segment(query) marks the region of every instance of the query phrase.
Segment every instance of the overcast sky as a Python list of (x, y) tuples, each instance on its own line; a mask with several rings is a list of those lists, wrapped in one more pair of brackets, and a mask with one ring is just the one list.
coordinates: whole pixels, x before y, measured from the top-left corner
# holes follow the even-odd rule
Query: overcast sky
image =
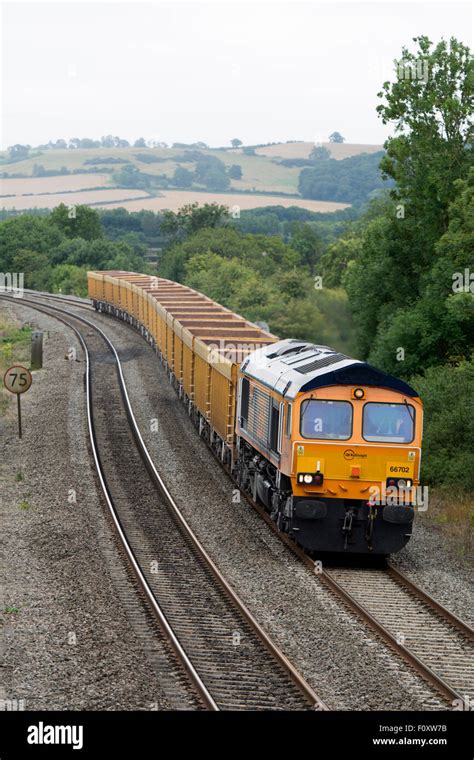
[(132, 140), (140, 136), (171, 142), (203, 141), (213, 146), (227, 144), (234, 136), (249, 144), (294, 139), (323, 141), (332, 130), (339, 130), (349, 142), (381, 143), (389, 133), (376, 116), (377, 92), (385, 78), (393, 76), (393, 60), (415, 35), (427, 34), (433, 41), (454, 36), (472, 47), (473, 25), (471, 3), (354, 2), (217, 2), (103, 2), (26, 3), (19, 1), (2, 4), (2, 100), (1, 143), (3, 148), (15, 143), (37, 144), (61, 137), (98, 137), (111, 133)]

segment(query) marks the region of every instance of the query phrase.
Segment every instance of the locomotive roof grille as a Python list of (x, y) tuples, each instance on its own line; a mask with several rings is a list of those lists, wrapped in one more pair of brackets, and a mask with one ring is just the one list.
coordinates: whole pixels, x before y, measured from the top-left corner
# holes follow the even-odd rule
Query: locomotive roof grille
[(345, 355), (340, 353), (333, 353), (328, 356), (326, 355), (321, 358), (317, 358), (299, 367), (294, 367), (295, 371), (301, 374), (306, 374), (314, 370), (328, 366), (349, 358)]
[[(289, 339), (283, 347), (281, 347), (268, 355), (268, 358), (271, 359), (279, 357), (284, 361), (283, 357), (299, 353), (314, 347), (313, 344), (311, 344), (293, 339)], [(294, 345), (287, 345), (292, 344)]]

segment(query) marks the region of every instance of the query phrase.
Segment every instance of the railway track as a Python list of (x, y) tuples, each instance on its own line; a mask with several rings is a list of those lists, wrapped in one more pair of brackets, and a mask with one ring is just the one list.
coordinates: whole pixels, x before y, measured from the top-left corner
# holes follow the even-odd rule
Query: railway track
[(242, 492), (243, 496), (296, 555), (347, 608), (361, 619), (400, 657), (412, 667), (443, 699), (447, 706), (469, 705), (474, 697), (474, 661), (473, 654), (474, 632), (472, 628), (448, 610), (404, 575), (391, 564), (381, 567), (339, 567), (318, 563), (301, 549), (286, 535), (278, 532), (275, 525), (263, 508)]
[(62, 321), (74, 330), (82, 345), (86, 359), (86, 381), (87, 415), (91, 447), (100, 483), (122, 548), (153, 613), (204, 707), (211, 710), (245, 709), (326, 710), (326, 706), (262, 629), (254, 617), (228, 584), (187, 524), (156, 469), (141, 436), (131, 407), (118, 353), (110, 340), (96, 324), (83, 317), (53, 306), (23, 298), (21, 303)]
[(53, 294), (45, 292), (41, 292), (25, 289), (24, 291), (27, 295), (31, 295), (37, 298), (48, 300), (48, 299), (58, 303), (66, 303), (76, 307), (83, 308), (91, 311), (93, 307), (91, 301), (88, 299), (84, 299), (72, 296), (65, 296), (57, 294)]
[(474, 698), (474, 631), (409, 580), (391, 564), (384, 568), (356, 568), (340, 567), (326, 568), (321, 575), (323, 581), (355, 612), (366, 622), (427, 681), (442, 694), (448, 704), (460, 709), (463, 704), (467, 707)]
[(340, 567), (315, 560), (286, 535), (279, 532), (266, 511), (242, 492), (245, 498), (289, 548), (326, 586), (344, 605), (372, 629), (389, 647), (415, 670), (443, 699), (448, 707), (467, 710), (474, 700), (474, 629), (442, 605), (390, 563), (377, 567)]

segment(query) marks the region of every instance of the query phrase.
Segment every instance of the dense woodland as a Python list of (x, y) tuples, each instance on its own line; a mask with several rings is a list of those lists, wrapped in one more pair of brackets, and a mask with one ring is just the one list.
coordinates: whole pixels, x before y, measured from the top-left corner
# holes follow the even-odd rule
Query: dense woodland
[(176, 213), (128, 212), (123, 209), (99, 211), (83, 206), (76, 207), (74, 219), (64, 205), (49, 213), (12, 215), (1, 223), (0, 272), (24, 272), (27, 287), (84, 295), (87, 269), (125, 269), (159, 274), (197, 289), (252, 320), (266, 323), (274, 334), (326, 343), (410, 381), (422, 396), (426, 410), (423, 482), (466, 492), (474, 487), (472, 407), (474, 327), (474, 272), (470, 272), (474, 248), (474, 167), (472, 155), (474, 92), (472, 60), (467, 48), (455, 40), (434, 45), (424, 37), (415, 40), (416, 50), (403, 49), (401, 61), (408, 68), (421, 59), (431, 72), (427, 80), (404, 76), (383, 84), (378, 110), (381, 120), (393, 126), (393, 136), (385, 144), (385, 153), (336, 162), (319, 153), (311, 157), (314, 165), (301, 168), (313, 189), (328, 179), (323, 164), (339, 164), (339, 192), (351, 193), (349, 180), (344, 184), (344, 163), (356, 160), (373, 173), (377, 161), (376, 194), (363, 183), (364, 204), (333, 214), (317, 214), (297, 208), (273, 207), (244, 212), (235, 220), (225, 207), (209, 204), (188, 206)]
[(391, 187), (393, 183), (383, 178), (380, 172), (380, 161), (385, 153), (379, 152), (370, 154), (364, 153), (340, 160), (332, 159), (325, 148), (320, 148), (313, 151), (308, 167), (301, 170), (299, 177), (299, 191), (304, 198), (350, 203), (356, 206), (362, 205), (388, 187)]

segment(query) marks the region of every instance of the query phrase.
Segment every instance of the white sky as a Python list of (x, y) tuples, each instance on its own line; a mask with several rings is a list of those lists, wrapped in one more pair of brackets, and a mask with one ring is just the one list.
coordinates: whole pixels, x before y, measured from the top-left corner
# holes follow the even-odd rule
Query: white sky
[(3, 148), (16, 142), (34, 145), (62, 137), (98, 137), (110, 133), (132, 140), (142, 135), (170, 143), (202, 141), (214, 146), (226, 144), (235, 136), (249, 144), (292, 139), (325, 140), (332, 130), (339, 130), (349, 142), (381, 143), (389, 133), (374, 113), (381, 82), (392, 76), (393, 60), (415, 35), (426, 34), (434, 41), (454, 35), (472, 48), (473, 14), (470, 3), (442, 2), (421, 3), (403, 2), (233, 2), (91, 2), (29, 3), (19, 1), (2, 3), (2, 111), (0, 143)]

